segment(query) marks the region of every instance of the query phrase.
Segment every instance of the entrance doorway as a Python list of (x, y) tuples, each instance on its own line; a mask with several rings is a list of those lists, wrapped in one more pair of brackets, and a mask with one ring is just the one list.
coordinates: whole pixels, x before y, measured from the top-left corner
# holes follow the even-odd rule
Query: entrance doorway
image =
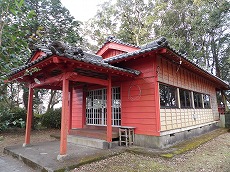
[[(86, 101), (86, 124), (89, 125), (95, 125), (106, 126), (107, 110), (106, 100), (107, 96), (107, 90), (105, 89), (98, 89), (96, 90), (91, 90), (87, 92)], [(112, 125), (115, 126), (120, 126), (121, 124), (121, 108), (120, 91), (120, 87), (113, 87), (112, 90)]]

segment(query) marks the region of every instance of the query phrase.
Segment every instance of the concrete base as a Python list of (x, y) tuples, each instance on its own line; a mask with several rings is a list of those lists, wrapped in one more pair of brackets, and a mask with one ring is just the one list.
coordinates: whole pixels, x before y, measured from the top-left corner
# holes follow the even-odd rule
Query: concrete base
[(68, 135), (67, 138), (67, 140), (69, 143), (73, 143), (85, 146), (88, 146), (93, 148), (106, 149), (114, 148), (114, 147), (118, 146), (118, 141), (109, 143), (107, 141), (93, 138), (77, 136), (73, 135)]
[(226, 128), (230, 128), (230, 112), (228, 112), (224, 115), (225, 117), (225, 126)]
[(59, 155), (57, 156), (57, 160), (62, 162), (62, 161), (66, 160), (68, 155), (66, 154), (64, 155)]
[(22, 147), (31, 147), (33, 145), (29, 144), (23, 143)]
[(223, 128), (225, 128), (225, 114), (221, 114), (220, 117), (220, 121), (219, 126)]
[[(68, 143), (67, 156), (59, 155), (60, 147), (60, 141), (51, 141), (49, 142), (37, 143), (33, 143), (32, 147), (23, 147), (20, 145), (11, 146), (4, 148), (4, 153), (13, 157), (14, 158), (19, 160), (36, 171), (49, 172), (66, 171), (70, 171), (76, 167), (85, 164), (100, 160), (109, 157), (117, 155), (124, 151), (124, 148), (118, 147), (115, 149), (106, 149), (106, 150), (83, 146), (76, 144)], [(21, 170), (24, 171), (30, 171), (28, 170)], [(20, 171), (18, 168), (16, 171)], [(11, 172), (12, 170), (8, 171)]]
[(177, 143), (191, 138), (197, 136), (201, 135), (218, 128), (216, 123), (210, 123), (210, 124), (197, 127), (198, 128), (188, 128), (187, 130), (185, 129), (182, 131), (168, 134), (159, 136), (155, 136), (143, 135), (135, 134), (135, 140), (134, 144), (138, 146), (153, 148), (167, 148)]

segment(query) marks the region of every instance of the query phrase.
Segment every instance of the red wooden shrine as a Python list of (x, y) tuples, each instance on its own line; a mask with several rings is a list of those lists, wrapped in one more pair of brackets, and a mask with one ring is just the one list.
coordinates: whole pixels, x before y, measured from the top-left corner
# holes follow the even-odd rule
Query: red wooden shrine
[[(125, 43), (112, 37), (110, 37), (104, 45), (98, 50), (97, 54), (92, 54), (85, 52), (73, 47), (67, 47), (64, 51), (55, 46), (49, 45), (38, 46), (26, 65), (14, 70), (9, 75), (8, 81), (16, 81), (28, 83), (29, 91), (28, 109), (27, 116), (25, 142), (25, 146), (30, 144), (30, 137), (32, 110), (33, 90), (37, 88), (62, 90), (62, 111), (61, 124), (60, 155), (65, 155), (67, 152), (67, 135), (74, 129), (83, 128), (87, 126), (102, 126), (106, 128), (106, 142), (112, 142), (112, 133), (114, 128), (119, 128), (119, 126), (130, 126), (135, 127), (135, 145), (154, 147), (164, 147), (172, 135), (212, 124), (218, 122), (218, 109), (216, 101), (216, 90), (224, 90), (229, 89), (228, 84), (204, 70), (167, 45), (167, 39), (162, 38), (140, 47)], [(164, 138), (158, 143), (153, 143), (152, 137), (159, 139)], [(183, 100), (187, 99), (187, 105), (185, 108)], [(200, 108), (195, 106), (200, 103)], [(202, 96), (200, 100), (198, 96)]]

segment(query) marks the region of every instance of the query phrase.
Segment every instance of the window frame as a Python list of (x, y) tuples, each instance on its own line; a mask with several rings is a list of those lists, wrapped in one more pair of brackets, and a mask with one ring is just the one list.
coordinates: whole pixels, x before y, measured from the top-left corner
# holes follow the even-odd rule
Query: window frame
[[(211, 96), (208, 94), (203, 94), (203, 102), (204, 109), (211, 109)], [(205, 98), (204, 97), (207, 96), (208, 96), (209, 100), (208, 103), (208, 107), (205, 102)]]
[[(190, 90), (185, 89), (181, 88), (179, 88), (179, 92), (180, 106), (181, 109), (189, 109), (193, 108), (193, 106), (192, 99), (193, 101), (192, 96), (192, 91)], [(188, 97), (189, 95), (188, 99), (189, 97), (189, 106), (187, 106), (187, 98), (186, 100), (187, 97), (186, 92), (188, 92)], [(184, 99), (185, 100), (183, 106), (182, 105), (182, 100), (181, 102), (182, 98), (181, 100), (182, 95)], [(182, 91), (183, 94), (181, 94)]]
[[(197, 109), (203, 109), (204, 107), (203, 98), (203, 94), (199, 92), (193, 92), (193, 96), (194, 108)], [(196, 106), (200, 104), (202, 106)], [(200, 98), (200, 102), (199, 104), (199, 100)], [(198, 100), (198, 102), (195, 101)]]
[[(159, 92), (160, 106), (161, 109), (172, 109), (179, 108), (178, 101), (177, 88), (178, 87), (162, 83), (159, 83)], [(160, 103), (162, 102), (161, 99), (162, 101), (161, 96), (161, 86), (164, 86), (164, 88), (173, 88), (175, 91), (174, 95), (175, 101), (175, 106), (171, 106), (163, 105)], [(172, 89), (167, 89), (167, 97), (169, 93), (170, 92), (168, 91)], [(171, 101), (169, 104), (173, 104)], [(167, 99), (169, 99), (168, 97)], [(167, 104), (166, 102), (165, 104)]]

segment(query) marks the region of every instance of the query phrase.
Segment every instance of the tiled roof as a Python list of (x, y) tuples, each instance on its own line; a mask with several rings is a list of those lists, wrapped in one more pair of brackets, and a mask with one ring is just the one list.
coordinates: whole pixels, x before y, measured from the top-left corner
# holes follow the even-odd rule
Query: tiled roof
[(96, 55), (85, 52), (82, 51), (82, 54), (75, 54), (75, 51), (72, 51), (77, 48), (75, 47), (73, 47), (68, 49), (63, 53), (61, 53), (57, 51), (54, 54), (53, 50), (51, 50), (49, 46), (42, 45), (42, 46), (37, 45), (36, 48), (36, 50), (40, 50), (47, 54), (31, 62), (28, 61), (27, 64), (16, 69), (13, 69), (11, 73), (6, 76), (11, 76), (34, 65), (46, 59), (55, 54), (56, 54), (59, 56), (78, 61), (86, 63), (91, 64), (98, 66), (102, 66), (102, 67), (119, 71), (126, 72), (132, 74), (139, 75), (140, 73), (141, 72), (136, 70), (130, 69), (126, 69), (118, 67), (116, 67), (105, 62), (103, 60), (101, 56)]
[(108, 42), (113, 42), (119, 44), (128, 46), (137, 48), (141, 48), (139, 46), (124, 42), (122, 40), (118, 39), (113, 36), (108, 36), (104, 44), (99, 48), (97, 52), (99, 52), (105, 44), (110, 43)]
[(140, 47), (140, 49), (132, 52), (121, 54), (107, 58), (103, 60), (104, 62), (111, 63), (122, 60), (126, 60), (125, 59), (132, 56), (141, 54), (155, 50), (162, 47), (168, 46), (168, 42), (167, 42), (166, 38), (163, 37), (151, 42)]
[(156, 50), (160, 48), (166, 48), (170, 50), (184, 59), (204, 72), (214, 77), (222, 82), (223, 82), (228, 85), (230, 84), (216, 76), (205, 70), (200, 66), (196, 64), (191, 60), (186, 57), (186, 56), (170, 46), (168, 43), (167, 39), (163, 37), (162, 37), (158, 39), (142, 46), (140, 46), (140, 49), (132, 52), (121, 54), (107, 58), (103, 60), (104, 62), (109, 63), (111, 64), (116, 62), (125, 60), (132, 57), (133, 56), (139, 55)]

